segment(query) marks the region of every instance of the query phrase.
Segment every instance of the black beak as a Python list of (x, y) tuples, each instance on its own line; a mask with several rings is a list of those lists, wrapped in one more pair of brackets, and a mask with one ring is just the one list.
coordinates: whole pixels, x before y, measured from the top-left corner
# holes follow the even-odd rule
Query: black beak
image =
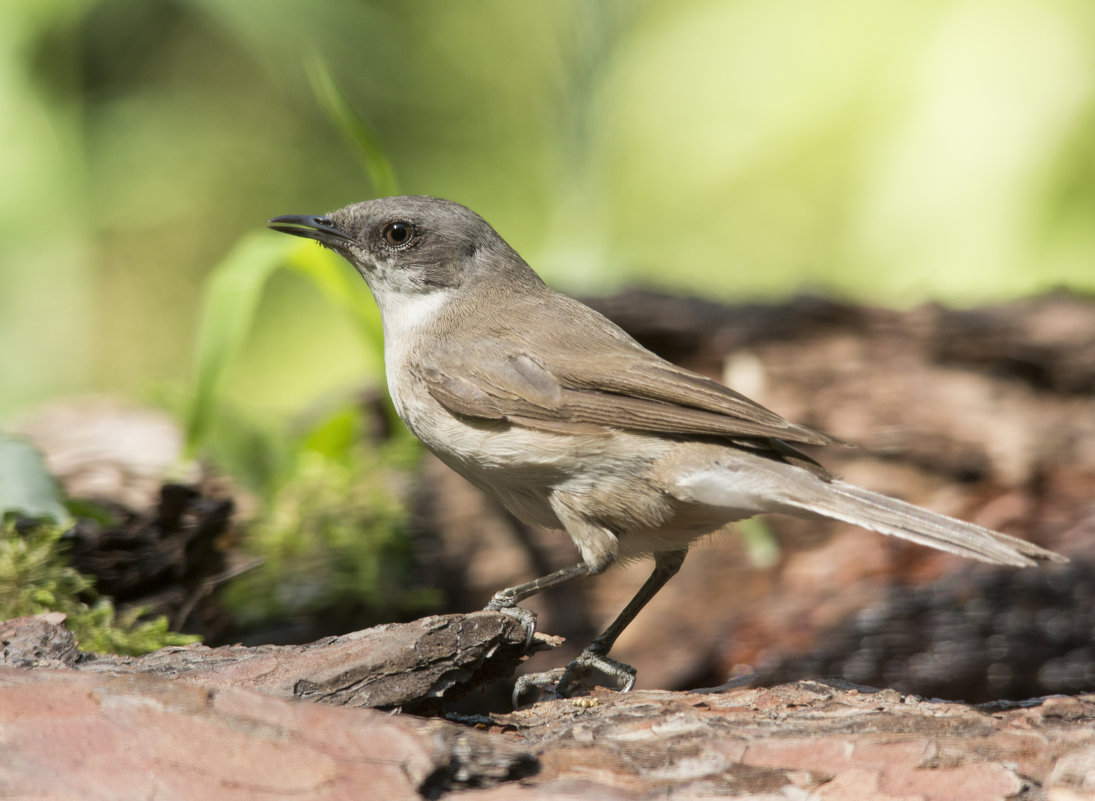
[(327, 246), (333, 246), (342, 242), (353, 242), (352, 237), (336, 227), (329, 218), (309, 215), (284, 215), (269, 220), (267, 226), (272, 230), (305, 238), (313, 239)]

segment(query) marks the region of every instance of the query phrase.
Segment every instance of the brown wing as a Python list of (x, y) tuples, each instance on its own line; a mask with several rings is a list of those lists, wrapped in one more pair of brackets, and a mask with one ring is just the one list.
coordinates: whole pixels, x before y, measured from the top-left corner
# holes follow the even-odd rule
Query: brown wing
[[(717, 433), (728, 428), (727, 433), (745, 436), (772, 437), (792, 442), (821, 445), (844, 444), (841, 440), (806, 427), (795, 424), (735, 391), (706, 377), (656, 358), (643, 358), (639, 357), (617, 359), (615, 369), (611, 373), (593, 372), (583, 369), (581, 365), (565, 365), (556, 371), (563, 386), (593, 394), (607, 394), (611, 397), (624, 397), (647, 402), (657, 409), (666, 408), (687, 412), (687, 419), (702, 427), (703, 431), (681, 429), (681, 433)], [(678, 415), (670, 413), (670, 420), (678, 420)], [(681, 425), (692, 424), (682, 419)]]
[[(791, 422), (717, 383), (663, 361), (645, 351), (613, 350), (608, 359), (585, 359), (550, 369), (530, 354), (506, 352), (506, 343), (479, 341), (472, 361), (452, 352), (417, 371), (432, 396), (453, 413), (474, 418), (509, 421), (514, 424), (558, 432), (590, 432), (604, 427), (653, 433), (752, 439), (774, 439), (803, 444), (836, 444), (840, 440)], [(604, 371), (590, 370), (590, 364), (607, 366)]]

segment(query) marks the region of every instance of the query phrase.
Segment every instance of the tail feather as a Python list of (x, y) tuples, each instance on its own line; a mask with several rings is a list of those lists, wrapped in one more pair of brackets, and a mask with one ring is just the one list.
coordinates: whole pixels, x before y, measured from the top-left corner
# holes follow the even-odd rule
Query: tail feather
[(1030, 567), (1040, 561), (1059, 562), (1068, 561), (1065, 557), (1018, 538), (927, 510), (838, 480), (825, 483), (826, 491), (804, 500), (791, 500), (790, 504), (800, 509), (833, 518), (884, 534), (898, 537), (963, 556), (991, 563)]

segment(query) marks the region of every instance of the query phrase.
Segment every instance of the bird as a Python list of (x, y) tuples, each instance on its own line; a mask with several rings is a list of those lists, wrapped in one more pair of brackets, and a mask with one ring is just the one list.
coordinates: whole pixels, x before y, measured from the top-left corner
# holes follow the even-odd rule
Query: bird
[(531, 596), (580, 578), (600, 574), (613, 564), (650, 556), (655, 564), (648, 579), (616, 618), (566, 666), (519, 679), (515, 697), (535, 684), (565, 697), (598, 671), (624, 692), (633, 688), (637, 670), (608, 656), (621, 631), (679, 570), (690, 545), (736, 521), (767, 513), (834, 519), (983, 562), (1021, 567), (1067, 559), (1028, 541), (950, 517), (845, 482), (800, 449), (804, 446), (846, 446), (839, 438), (790, 421), (724, 385), (656, 356), (614, 323), (581, 302), (551, 289), (483, 217), (461, 204), (429, 196), (395, 196), (354, 203), (324, 215), (282, 215), (267, 221), (272, 230), (313, 240), (344, 258), (361, 275), (378, 305), (383, 329), (385, 372), (394, 409), (410, 431), (443, 462), (528, 524), (566, 531), (581, 557), (575, 564), (495, 593), (486, 607), (518, 618), (532, 637), (536, 616), (519, 604)]

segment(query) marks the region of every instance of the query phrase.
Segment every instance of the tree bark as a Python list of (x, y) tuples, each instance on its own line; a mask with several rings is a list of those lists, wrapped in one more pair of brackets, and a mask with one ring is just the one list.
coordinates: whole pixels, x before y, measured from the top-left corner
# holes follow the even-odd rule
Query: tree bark
[[(386, 626), (296, 648), (171, 648), (138, 660), (78, 656), (56, 615), (10, 621), (0, 630), (6, 664), (0, 667), (0, 792), (7, 797), (63, 799), (276, 799), (291, 795), (316, 799), (631, 799), (635, 798), (862, 799), (877, 801), (1089, 798), (1095, 785), (1095, 694), (973, 707), (828, 682), (806, 681), (772, 687), (618, 694), (600, 690), (591, 696), (546, 702), (508, 714), (453, 721), (345, 707), (374, 704), (424, 708), (455, 686), (479, 682), (512, 663), (509, 655), (523, 643), (521, 628), (500, 614), (478, 613)], [(409, 674), (401, 680), (391, 678), (397, 664)]]

